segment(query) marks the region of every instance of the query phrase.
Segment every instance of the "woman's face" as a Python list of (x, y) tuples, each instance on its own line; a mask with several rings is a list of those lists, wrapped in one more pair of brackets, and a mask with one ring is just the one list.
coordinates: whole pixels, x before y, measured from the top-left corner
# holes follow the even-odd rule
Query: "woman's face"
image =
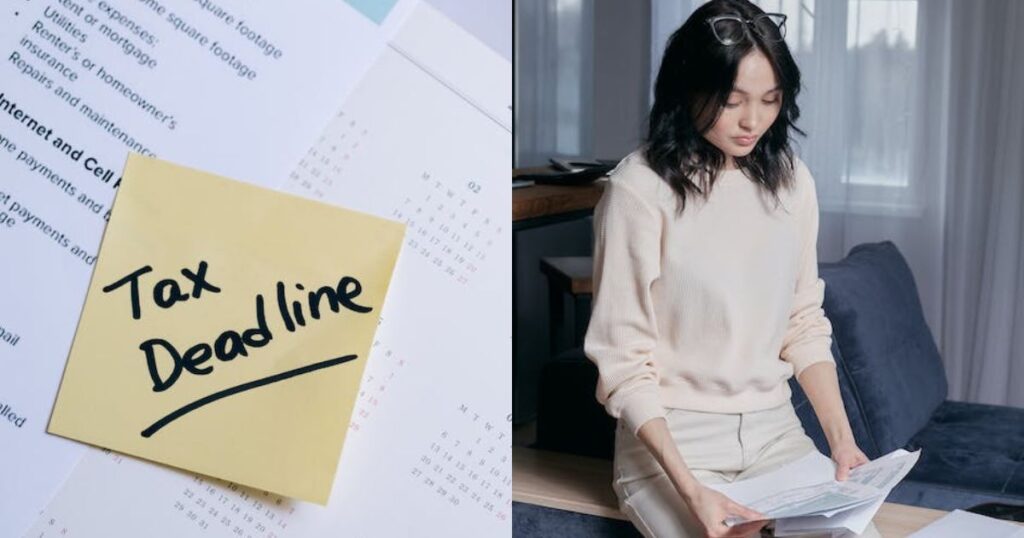
[(781, 105), (782, 94), (770, 63), (763, 53), (755, 48), (740, 61), (733, 90), (716, 122), (711, 129), (703, 134), (704, 138), (724, 153), (726, 157), (726, 168), (735, 168), (733, 158), (744, 156), (751, 152), (762, 136), (770, 127), (778, 117)]

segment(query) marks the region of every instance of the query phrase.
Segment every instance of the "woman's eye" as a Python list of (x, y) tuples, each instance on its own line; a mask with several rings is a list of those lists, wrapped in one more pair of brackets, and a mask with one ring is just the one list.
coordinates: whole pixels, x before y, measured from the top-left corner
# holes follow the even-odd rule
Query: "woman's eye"
[(726, 103), (725, 107), (728, 108), (735, 108), (739, 106), (741, 104), (737, 102), (738, 103)]
[(777, 98), (776, 99), (768, 100), (763, 101), (764, 104), (773, 105), (778, 103), (779, 101)]

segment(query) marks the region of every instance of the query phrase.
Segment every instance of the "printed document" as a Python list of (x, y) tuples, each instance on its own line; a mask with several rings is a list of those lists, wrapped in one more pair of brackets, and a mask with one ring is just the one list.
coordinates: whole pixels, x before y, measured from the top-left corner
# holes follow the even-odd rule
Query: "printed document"
[(10, 420), (0, 421), (0, 460), (5, 461), (0, 486), (0, 536), (17, 536), (32, 523), (83, 454), (83, 445), (44, 433), (82, 307), (100, 241), (129, 151), (268, 186), (280, 184), (381, 52), (416, 2), (407, 0), (379, 2), (390, 9), (372, 18), (351, 3), (334, 0), (311, 0), (298, 6), (238, 0), (168, 1), (31, 0), (5, 4), (0, 20), (0, 242), (0, 408)]
[(864, 505), (878, 504), (888, 493), (912, 468), (920, 456), (920, 451), (909, 453), (901, 449), (852, 470), (848, 479), (842, 482), (834, 480), (835, 467), (830, 459), (815, 451), (800, 459), (772, 472), (750, 479), (730, 484), (712, 485), (714, 489), (721, 491), (735, 501), (761, 513), (771, 519), (782, 520), (789, 518), (811, 516), (824, 516), (829, 518)]
[[(402, 222), (407, 230), (353, 414), (327, 508), (235, 484), (163, 468), (120, 455), (91, 450), (32, 528), (32, 538), (68, 533), (165, 536), (190, 535), (199, 529), (211, 537), (247, 535), (263, 538), (350, 536), (404, 536), (430, 534), (453, 536), (508, 536), (511, 532), (511, 388), (508, 382), (511, 351), (511, 193), (506, 184), (511, 165), (512, 63), (428, 5), (420, 3), (282, 186), (286, 191)], [(102, 490), (90, 486), (102, 480)]]

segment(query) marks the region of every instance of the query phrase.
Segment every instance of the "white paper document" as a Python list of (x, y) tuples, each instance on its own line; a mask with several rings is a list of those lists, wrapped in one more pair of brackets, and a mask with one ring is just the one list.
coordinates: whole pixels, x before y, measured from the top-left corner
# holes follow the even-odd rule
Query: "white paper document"
[(820, 515), (788, 518), (776, 521), (774, 535), (779, 536), (801, 535), (825, 531), (848, 531), (856, 535), (860, 534), (865, 530), (885, 501), (884, 496), (873, 502), (855, 507), (830, 516)]
[(888, 493), (910, 470), (919, 458), (920, 451), (910, 453), (903, 450), (897, 450), (851, 471), (849, 478), (841, 483), (835, 480), (835, 467), (831, 460), (816, 451), (773, 472), (736, 483), (710, 485), (735, 501), (776, 520), (777, 531), (790, 532), (789, 518), (799, 518), (792, 526), (805, 531), (846, 527), (858, 533), (863, 531)]
[(511, 194), (506, 182), (511, 168), (512, 64), (426, 4), (415, 7), (395, 36), (281, 187), (290, 192), (407, 223), (407, 232), (352, 419), (328, 507), (302, 503), (91, 449), (29, 533), (34, 538), (56, 536), (65, 529), (82, 535), (140, 535), (162, 537), (191, 535), (264, 538), (350, 536), (507, 536), (511, 534), (511, 388), (509, 382), (511, 347)]
[(280, 184), (382, 50), (416, 1), (378, 2), (389, 8), (378, 22), (350, 3), (334, 0), (313, 0), (296, 5), (236, 0), (190, 1), (34, 0), (6, 4), (0, 16), (0, 345), (0, 457), (0, 536), (18, 536), (32, 523), (82, 455), (83, 446), (45, 433), (112, 201), (128, 151), (161, 157), (178, 163), (270, 186)]
[(952, 538), (975, 537), (998, 538), (1024, 538), (1024, 525), (1000, 520), (960, 510), (955, 510), (909, 536), (908, 538)]

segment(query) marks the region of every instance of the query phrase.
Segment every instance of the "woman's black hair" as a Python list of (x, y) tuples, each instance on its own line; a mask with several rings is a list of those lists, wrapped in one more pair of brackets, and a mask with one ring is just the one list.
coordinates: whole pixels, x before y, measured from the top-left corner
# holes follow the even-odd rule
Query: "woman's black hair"
[(772, 67), (782, 93), (780, 114), (749, 154), (735, 159), (735, 165), (766, 190), (778, 202), (779, 186), (791, 186), (794, 168), (793, 152), (790, 146), (789, 130), (806, 134), (794, 125), (800, 114), (795, 99), (800, 89), (800, 72), (785, 42), (767, 40), (750, 28), (746, 38), (729, 46), (719, 43), (707, 21), (717, 15), (737, 15), (747, 20), (765, 12), (747, 0), (712, 0), (697, 9), (669, 39), (656, 80), (647, 138), (644, 151), (649, 166), (668, 182), (679, 198), (679, 212), (683, 212), (688, 194), (708, 194), (725, 162), (725, 155), (701, 135), (714, 126), (732, 90), (741, 60), (756, 47), (766, 56)]

